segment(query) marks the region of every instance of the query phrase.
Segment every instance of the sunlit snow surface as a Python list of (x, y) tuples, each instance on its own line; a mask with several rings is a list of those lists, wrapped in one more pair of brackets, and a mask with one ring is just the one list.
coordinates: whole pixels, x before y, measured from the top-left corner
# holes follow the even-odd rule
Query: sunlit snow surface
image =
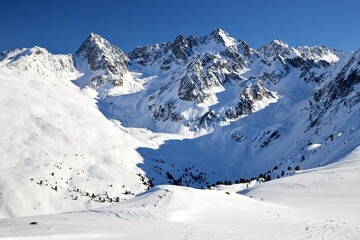
[(136, 149), (140, 147), (146, 147), (157, 148), (164, 140), (170, 138), (168, 134), (154, 134), (148, 130), (125, 128), (116, 121), (110, 121), (99, 111), (94, 98), (97, 94), (91, 89), (81, 90), (68, 79), (79, 79), (82, 74), (73, 68), (70, 56), (55, 56), (48, 53), (44, 49), (35, 48), (28, 51), (41, 51), (38, 55), (18, 60), (7, 66), (0, 66), (0, 104), (2, 113), (0, 115), (0, 170), (0, 218), (18, 216), (80, 210), (92, 207), (105, 206), (101, 202), (91, 198), (92, 193), (96, 196), (124, 199), (131, 198), (132, 194), (124, 195), (125, 190), (134, 193), (143, 192), (147, 187), (143, 185), (138, 174), (145, 175), (144, 171), (136, 166), (144, 161)]
[[(360, 233), (360, 177), (360, 148), (337, 163), (315, 170), (299, 172), (292, 176), (256, 185), (246, 189), (245, 185), (238, 185), (219, 187), (213, 190), (199, 190), (191, 188), (168, 186), (162, 186), (156, 187), (130, 200), (103, 208), (80, 212), (73, 212), (55, 215), (49, 215), (7, 219), (0, 221), (0, 237), (7, 239), (60, 239), (202, 239), (332, 239), (360, 239)], [(36, 220), (37, 225), (29, 225)]]

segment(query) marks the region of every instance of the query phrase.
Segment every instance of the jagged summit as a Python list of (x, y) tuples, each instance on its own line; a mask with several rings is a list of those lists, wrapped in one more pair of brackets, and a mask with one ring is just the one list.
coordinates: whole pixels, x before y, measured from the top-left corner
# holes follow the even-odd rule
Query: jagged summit
[(258, 51), (262, 58), (267, 59), (265, 60), (271, 61), (275, 58), (278, 57), (287, 58), (294, 54), (293, 48), (289, 47), (289, 45), (281, 40), (280, 39), (276, 39), (274, 40), (273, 40), (269, 43), (262, 46), (258, 49)]
[(91, 32), (89, 36), (89, 38), (99, 38), (103, 39), (101, 36), (93, 32)]
[(75, 55), (83, 55), (88, 58), (94, 58), (98, 59), (105, 58), (111, 58), (120, 57), (122, 61), (123, 60), (127, 60), (127, 57), (125, 53), (105, 39), (99, 35), (94, 33), (90, 33), (90, 34), (80, 47), (75, 53)]
[(273, 39), (275, 40), (271, 40), (270, 42), (263, 45), (257, 50), (260, 51), (262, 50), (260, 49), (269, 48), (280, 49), (285, 48), (289, 48), (289, 45), (287, 43), (280, 39)]
[(214, 39), (217, 42), (222, 44), (227, 47), (233, 46), (237, 44), (238, 43), (230, 34), (219, 28), (217, 28), (217, 29), (210, 33), (210, 37)]
[(347, 52), (334, 49), (328, 48), (324, 46), (316, 46), (312, 47), (306, 46), (291, 47), (286, 43), (281, 40), (277, 39), (267, 44), (261, 46), (258, 50), (260, 57), (268, 61), (280, 60), (281, 62), (287, 61), (293, 66), (298, 68), (302, 65), (303, 67), (306, 61), (308, 65), (312, 65), (325, 66), (329, 64), (333, 64), (337, 62), (340, 58), (343, 58), (349, 55)]
[(172, 63), (179, 64), (188, 63), (196, 58), (206, 58), (210, 60), (209, 55), (223, 54), (226, 57), (235, 58), (239, 58), (237, 46), (240, 46), (241, 53), (244, 52), (249, 56), (253, 54), (253, 50), (245, 43), (240, 43), (229, 34), (222, 29), (218, 28), (208, 35), (200, 37), (196, 37), (192, 36), (186, 37), (179, 35), (172, 41), (158, 45), (138, 47), (128, 54), (132, 64), (139, 64), (143, 66), (156, 65), (163, 71), (171, 68)]
[(276, 45), (286, 48), (290, 47), (289, 46), (289, 45), (283, 41), (279, 39), (274, 39), (276, 40), (272, 40), (270, 44), (272, 45)]
[(97, 46), (99, 48), (110, 48), (114, 45), (111, 44), (105, 39), (99, 35), (95, 33), (91, 32), (89, 35), (80, 47), (76, 52), (75, 54), (79, 53), (85, 48), (89, 45)]
[(75, 59), (78, 59), (77, 62), (81, 61), (85, 61), (88, 63), (90, 70), (94, 72), (93, 76), (91, 78), (91, 85), (96, 88), (100, 88), (105, 85), (110, 84), (109, 86), (122, 86), (124, 82), (124, 78), (128, 71), (126, 64), (128, 58), (126, 54), (117, 47), (108, 42), (107, 40), (98, 35), (94, 33), (90, 33), (89, 37), (88, 37), (74, 55)]

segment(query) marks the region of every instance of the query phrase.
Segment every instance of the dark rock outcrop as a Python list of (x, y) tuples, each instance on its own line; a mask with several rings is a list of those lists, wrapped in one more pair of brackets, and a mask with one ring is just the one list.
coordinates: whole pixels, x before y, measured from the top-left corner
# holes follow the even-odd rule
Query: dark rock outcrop
[(92, 78), (91, 82), (94, 87), (100, 87), (105, 84), (108, 83), (112, 84), (112, 86), (123, 86), (124, 75), (129, 72), (125, 63), (129, 60), (125, 53), (118, 48), (111, 44), (106, 40), (97, 34), (91, 33), (90, 35), (76, 52), (74, 56), (76, 60), (77, 59), (84, 60), (88, 63), (90, 70), (96, 73)]
[(328, 112), (333, 108), (340, 108), (339, 104), (343, 107), (345, 107), (349, 109), (360, 102), (360, 91), (359, 87), (360, 81), (360, 50), (358, 50), (342, 68), (333, 78), (328, 80), (323, 86), (314, 91), (313, 96), (310, 101), (310, 114), (309, 119), (310, 123), (309, 126), (313, 127), (319, 124), (324, 115)]

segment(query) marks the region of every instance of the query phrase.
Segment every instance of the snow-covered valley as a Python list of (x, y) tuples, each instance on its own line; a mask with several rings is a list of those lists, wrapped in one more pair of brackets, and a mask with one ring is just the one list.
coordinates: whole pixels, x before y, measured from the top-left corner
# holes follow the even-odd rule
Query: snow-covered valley
[(207, 36), (186, 38), (180, 35), (172, 42), (137, 48), (128, 55), (98, 35), (92, 33), (74, 54), (55, 55), (40, 47), (10, 50), (0, 54), (0, 144), (0, 218), (0, 237), (38, 239), (141, 239), (145, 236), (150, 239), (360, 239), (360, 152), (360, 114), (360, 52), (350, 53), (324, 47), (291, 47), (278, 39), (255, 50), (242, 40), (236, 40), (221, 29), (217, 29)]
[[(360, 150), (356, 148), (354, 152), (337, 163), (320, 169), (300, 172), (293, 176), (255, 185), (248, 189), (244, 184), (237, 184), (230, 186), (221, 186), (212, 190), (200, 190), (191, 188), (165, 185), (153, 188), (133, 199), (106, 207), (79, 212), (71, 212), (54, 215), (33, 216), (29, 217), (0, 220), (0, 236), (5, 239), (145, 239), (202, 239), (353, 239), (360, 239), (360, 201), (360, 190), (357, 186), (360, 182), (358, 177), (360, 172)], [(31, 225), (32, 221), (38, 224)]]

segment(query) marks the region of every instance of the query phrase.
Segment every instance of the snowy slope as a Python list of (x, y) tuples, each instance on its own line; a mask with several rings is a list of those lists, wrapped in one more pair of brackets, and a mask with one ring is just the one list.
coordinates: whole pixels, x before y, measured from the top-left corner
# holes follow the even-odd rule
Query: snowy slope
[[(52, 55), (43, 49), (37, 47), (30, 49), (16, 50), (10, 53), (0, 67), (0, 104), (2, 112), (0, 116), (1, 135), (0, 168), (2, 173), (0, 177), (0, 217), (18, 216), (67, 211), (97, 206), (103, 202), (116, 201), (117, 196), (121, 200), (131, 197), (131, 193), (125, 196), (124, 192), (138, 193), (147, 189), (143, 182), (147, 183), (142, 177), (145, 173), (136, 165), (143, 161), (136, 148), (142, 146), (156, 146), (163, 141), (149, 131), (125, 129), (117, 122), (108, 120), (99, 110), (94, 97), (96, 93), (90, 89), (81, 90), (70, 81), (79, 78), (84, 74), (74, 68), (73, 61), (71, 55)], [(155, 139), (148, 143), (147, 138)], [(139, 138), (139, 132), (143, 133)]]
[[(116, 239), (122, 238), (131, 239), (163, 239), (313, 239), (354, 239), (359, 239), (360, 233), (360, 221), (359, 204), (360, 192), (359, 187), (360, 156), (358, 148), (350, 155), (344, 158), (338, 163), (316, 170), (300, 172), (293, 176), (257, 185), (251, 188), (246, 189), (246, 196), (236, 193), (244, 185), (235, 185), (226, 188), (214, 190), (198, 190), (190, 188), (170, 186), (159, 186), (137, 196), (133, 199), (107, 207), (88, 211), (67, 213), (56, 215), (35, 216), (24, 218), (5, 219), (0, 221), (0, 238), (5, 239), (11, 238), (22, 239)], [(36, 221), (36, 225), (29, 224)]]
[(360, 171), (360, 148), (356, 148), (352, 153), (343, 158), (338, 162), (327, 166), (309, 170), (301, 171), (294, 176), (273, 181), (263, 184), (258, 185), (251, 189), (244, 190), (239, 193), (246, 193), (247, 196), (252, 196), (255, 198), (261, 198), (265, 201), (275, 202), (293, 208), (297, 207), (298, 214), (313, 216), (322, 216), (330, 220), (336, 220), (345, 223), (352, 223), (359, 227), (360, 221), (360, 202), (358, 201), (360, 196), (360, 189), (357, 187), (360, 181), (358, 178)]

